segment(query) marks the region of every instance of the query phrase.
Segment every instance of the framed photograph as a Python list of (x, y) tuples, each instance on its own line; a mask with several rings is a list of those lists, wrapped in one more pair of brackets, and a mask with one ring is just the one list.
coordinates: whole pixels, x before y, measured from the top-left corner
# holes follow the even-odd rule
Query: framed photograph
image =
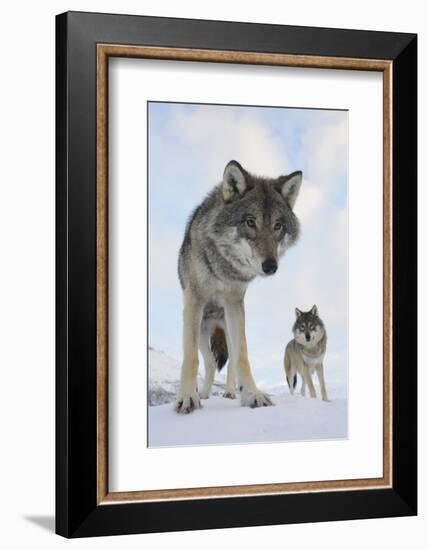
[(70, 12), (56, 16), (56, 155), (57, 207), (56, 530), (62, 536), (75, 537), (416, 515), (417, 511), (417, 347), (416, 244), (417, 36), (410, 34)]

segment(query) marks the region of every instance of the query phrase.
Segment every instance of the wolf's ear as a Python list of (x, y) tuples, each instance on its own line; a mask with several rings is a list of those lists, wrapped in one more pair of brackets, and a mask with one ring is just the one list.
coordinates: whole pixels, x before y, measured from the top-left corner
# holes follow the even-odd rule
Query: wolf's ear
[(311, 314), (315, 316), (319, 315), (318, 314), (318, 310), (316, 305), (314, 305), (311, 309)]
[(223, 183), (222, 187), (223, 197), (225, 202), (230, 202), (242, 196), (247, 189), (246, 172), (238, 162), (233, 160), (226, 165), (223, 176)]
[(295, 310), (296, 318), (298, 318), (302, 315), (302, 311), (300, 311), (296, 306)]
[(296, 171), (286, 176), (282, 176), (278, 178), (278, 182), (276, 185), (277, 190), (281, 193), (288, 203), (291, 209), (293, 209), (299, 192), (302, 181), (302, 171)]

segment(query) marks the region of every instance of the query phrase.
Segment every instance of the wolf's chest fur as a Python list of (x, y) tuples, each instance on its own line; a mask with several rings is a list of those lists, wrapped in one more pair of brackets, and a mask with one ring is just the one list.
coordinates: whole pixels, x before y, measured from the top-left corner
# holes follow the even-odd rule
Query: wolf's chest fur
[(322, 364), (325, 356), (326, 348), (326, 336), (323, 330), (323, 334), (320, 340), (314, 345), (306, 345), (299, 342), (295, 341), (296, 350), (300, 356), (304, 365), (305, 366), (312, 369), (321, 364)]
[(310, 353), (309, 350), (305, 350), (301, 345), (300, 354), (305, 365), (306, 366), (314, 368), (318, 365), (322, 364), (325, 354), (325, 348), (321, 351), (313, 354), (311, 349)]

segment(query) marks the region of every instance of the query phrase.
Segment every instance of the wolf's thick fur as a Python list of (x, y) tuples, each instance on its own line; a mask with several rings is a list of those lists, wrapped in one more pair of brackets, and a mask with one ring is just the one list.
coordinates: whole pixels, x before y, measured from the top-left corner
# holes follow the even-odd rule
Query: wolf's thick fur
[(328, 401), (324, 375), (324, 370), (323, 363), (326, 350), (327, 338), (327, 334), (323, 322), (319, 317), (316, 305), (315, 304), (309, 312), (303, 312), (296, 308), (296, 320), (293, 327), (294, 338), (287, 344), (284, 359), (284, 366), (287, 379), (291, 394), (294, 394), (294, 390), (296, 385), (296, 373), (300, 374), (302, 378), (302, 384), (301, 393), (303, 397), (306, 392), (306, 386), (307, 384), (311, 398), (316, 398), (316, 391), (313, 384), (312, 375), (316, 371), (320, 384), (322, 399)]
[[(302, 173), (297, 172), (274, 179), (254, 176), (248, 172), (236, 161), (230, 161), (224, 171), (223, 179), (194, 211), (188, 222), (179, 255), (178, 270), (181, 285), (184, 293), (183, 338), (183, 360), (180, 385), (175, 407), (178, 412), (187, 413), (200, 406), (200, 398), (209, 398), (216, 368), (224, 365), (229, 357), (226, 392), (225, 397), (235, 398), (237, 375), (241, 396), (241, 404), (252, 407), (272, 405), (269, 397), (258, 389), (253, 378), (248, 360), (245, 327), (244, 297), (248, 284), (258, 275), (272, 275), (277, 269), (279, 259), (288, 247), (296, 242), (299, 231), (299, 225), (293, 209), (301, 185)], [(196, 385), (198, 366), (198, 346), (201, 351), (205, 365), (205, 378), (203, 387), (199, 393)]]

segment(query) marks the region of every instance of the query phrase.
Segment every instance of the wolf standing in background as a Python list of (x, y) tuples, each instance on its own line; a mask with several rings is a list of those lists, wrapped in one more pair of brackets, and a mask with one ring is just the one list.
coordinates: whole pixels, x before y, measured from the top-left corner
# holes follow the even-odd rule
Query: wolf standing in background
[(311, 398), (316, 398), (316, 392), (313, 383), (312, 376), (315, 369), (319, 380), (323, 400), (328, 401), (327, 393), (325, 384), (323, 362), (326, 350), (327, 338), (327, 334), (323, 323), (318, 314), (317, 306), (315, 304), (309, 312), (303, 312), (296, 308), (296, 320), (293, 327), (294, 339), (289, 342), (286, 347), (284, 361), (284, 366), (287, 379), (291, 394), (294, 394), (297, 378), (296, 371), (302, 376), (302, 382), (301, 395), (304, 396), (307, 384)]
[[(230, 161), (224, 170), (223, 179), (194, 211), (188, 222), (179, 255), (178, 270), (181, 285), (184, 293), (183, 336), (183, 360), (180, 384), (175, 406), (177, 412), (188, 413), (200, 407), (200, 398), (209, 398), (216, 368), (222, 368), (229, 357), (229, 362), (225, 397), (235, 398), (237, 374), (242, 406), (256, 407), (272, 405), (270, 398), (258, 389), (253, 378), (248, 360), (245, 327), (244, 296), (249, 283), (258, 275), (272, 276), (278, 268), (278, 261), (288, 247), (295, 243), (299, 232), (299, 225), (293, 209), (301, 185), (302, 175), (300, 171), (273, 179), (255, 176), (249, 173), (236, 161)], [(197, 388), (198, 346), (206, 364), (204, 385), (199, 395)]]

